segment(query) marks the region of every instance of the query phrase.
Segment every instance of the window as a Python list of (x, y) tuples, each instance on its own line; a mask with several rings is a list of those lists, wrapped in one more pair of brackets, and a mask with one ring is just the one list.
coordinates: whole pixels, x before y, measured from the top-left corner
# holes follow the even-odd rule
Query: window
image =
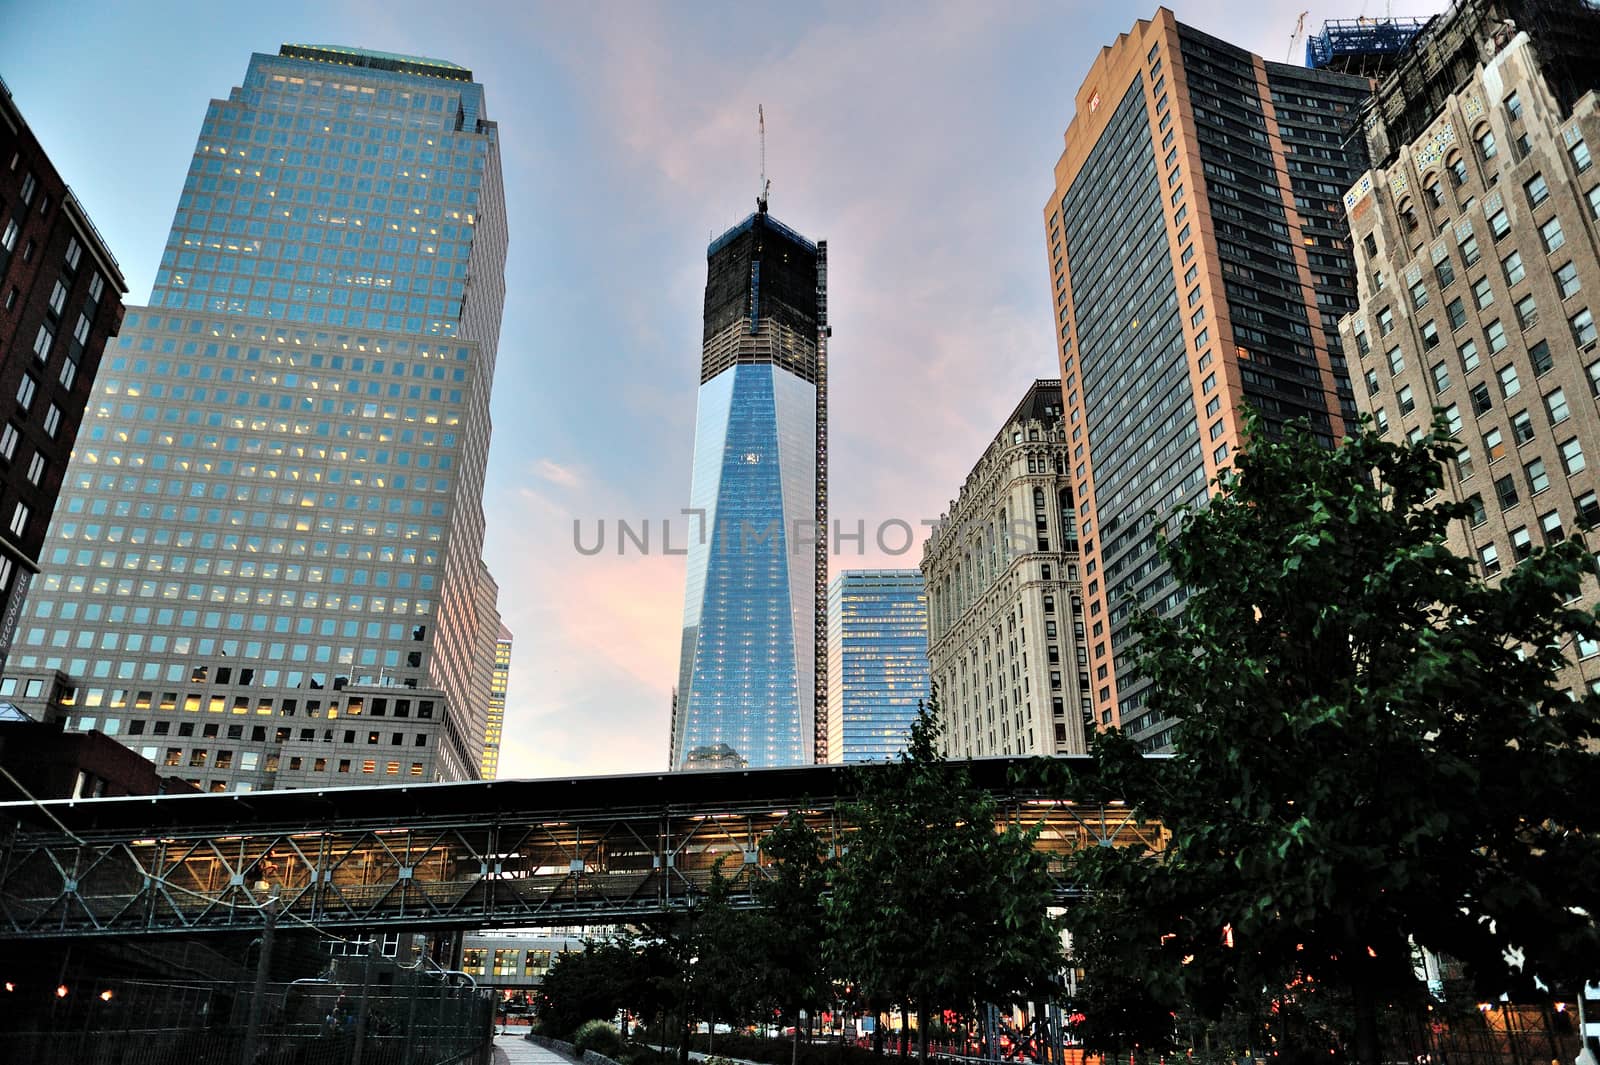
[(1470, 451), (1464, 448), (1455, 452), (1455, 466), (1458, 480), (1465, 481), (1471, 477), (1475, 468)]
[(1570, 475), (1582, 472), (1586, 467), (1586, 459), (1581, 444), (1575, 436), (1559, 445), (1564, 469)]
[(1580, 138), (1569, 150), (1569, 154), (1578, 173), (1586, 172), (1590, 167), (1592, 162), (1589, 150), (1584, 140)]
[(1584, 308), (1570, 320), (1569, 324), (1575, 341), (1580, 348), (1586, 348), (1596, 343), (1597, 333), (1592, 313), (1589, 308)]
[(34, 174), (31, 171), (25, 174), (20, 193), (20, 199), (26, 205), (31, 205), (34, 194), (37, 187), (37, 182)]
[(1432, 210), (1443, 206), (1443, 199), (1437, 174), (1429, 174), (1425, 179), (1424, 191), (1427, 203)]
[(1469, 394), (1475, 415), (1482, 415), (1491, 410), (1494, 405), (1489, 387), (1486, 382), (1480, 382), (1469, 389)]
[(1413, 206), (1410, 200), (1402, 200), (1398, 206), (1398, 213), (1407, 231), (1415, 231), (1419, 226), (1419, 222)]
[(1513, 122), (1521, 119), (1523, 111), (1517, 92), (1513, 91), (1504, 101), (1508, 116)]
[(1452, 436), (1458, 435), (1463, 427), (1463, 420), (1457, 404), (1452, 404), (1444, 409), (1444, 414), (1447, 430)]
[(22, 412), (26, 412), (30, 409), (32, 401), (37, 391), (37, 384), (31, 376), (24, 374), (20, 382), (16, 397), (19, 408)]
[(52, 438), (56, 436), (61, 421), (61, 411), (53, 402), (48, 408), (43, 421), (43, 427), (46, 434)]
[(1563, 389), (1557, 388), (1544, 397), (1551, 424), (1556, 425), (1568, 419), (1570, 413)]
[(1490, 577), (1496, 575), (1501, 571), (1501, 567), (1496, 546), (1492, 543), (1486, 545), (1479, 549), (1480, 566), (1484, 577)]
[(1475, 370), (1481, 364), (1476, 341), (1468, 338), (1461, 346), (1458, 353), (1465, 371), (1469, 373)]
[(1389, 349), (1386, 355), (1390, 371), (1392, 376), (1397, 376), (1403, 372), (1405, 368), (1404, 356), (1402, 350), (1398, 347)]
[(1529, 484), (1530, 494), (1537, 495), (1548, 489), (1549, 485), (1549, 479), (1542, 460), (1536, 459), (1524, 465), (1525, 475)]
[(1380, 335), (1386, 336), (1394, 330), (1394, 321), (1392, 310), (1386, 307), (1379, 311), (1378, 316)]
[(29, 482), (36, 486), (41, 485), (47, 465), (45, 458), (41, 453), (36, 452), (30, 460), (27, 476)]
[(1524, 560), (1531, 555), (1533, 546), (1530, 535), (1526, 527), (1519, 527), (1511, 531), (1511, 539), (1513, 554), (1518, 561)]
[(1454, 283), (1455, 274), (1451, 260), (1447, 257), (1435, 265), (1435, 271), (1436, 279), (1441, 290)]
[(1385, 409), (1380, 407), (1374, 411), (1374, 423), (1376, 431), (1380, 436), (1387, 432), (1389, 425), (1389, 421), (1387, 413)]
[(1523, 279), (1525, 273), (1523, 263), (1519, 252), (1513, 251), (1501, 262), (1508, 285), (1514, 286)]
[(1420, 331), (1424, 350), (1431, 350), (1440, 344), (1440, 338), (1435, 321), (1431, 319), (1424, 323)]
[(1580, 527), (1587, 528), (1600, 524), (1600, 496), (1593, 490), (1574, 500), (1577, 510)]
[(1409, 414), (1415, 410), (1415, 404), (1411, 387), (1408, 385), (1402, 387), (1398, 393), (1399, 408), (1402, 415)]
[(1496, 319), (1487, 326), (1485, 333), (1490, 353), (1494, 354), (1504, 350), (1507, 344), (1504, 328), (1500, 320)]
[(1466, 322), (1467, 318), (1464, 308), (1463, 300), (1459, 297), (1450, 301), (1446, 308), (1448, 317), (1452, 330), (1460, 329)]
[(1458, 187), (1467, 180), (1468, 172), (1463, 157), (1458, 153), (1454, 153), (1448, 158), (1446, 166), (1453, 184)]
[(1553, 367), (1553, 359), (1546, 341), (1540, 340), (1529, 348), (1529, 354), (1536, 376), (1542, 376)]
[(1519, 500), (1519, 495), (1513, 474), (1508, 473), (1495, 481), (1494, 486), (1499, 505), (1503, 511), (1517, 504)]
[(1489, 429), (1482, 436), (1486, 456), (1491, 464), (1500, 460), (1505, 454), (1505, 447), (1503, 434), (1499, 427)]
[(13, 218), (9, 220), (0, 235), (0, 247), (9, 252), (14, 251), (20, 231), (17, 221)]
[(1363, 237), (1363, 246), (1368, 257), (1377, 257), (1378, 251), (1375, 234), (1369, 233)]
[(1540, 526), (1547, 544), (1555, 544), (1564, 539), (1564, 528), (1558, 511), (1550, 511), (1540, 516)]
[(1472, 289), (1476, 305), (1480, 310), (1486, 308), (1494, 303), (1493, 289), (1485, 276), (1473, 283)]
[(0, 431), (0, 457), (8, 460), (13, 459), (20, 434), (13, 424), (7, 423)]
[(1538, 321), (1538, 311), (1534, 297), (1530, 294), (1518, 300), (1515, 305), (1519, 326), (1522, 331), (1526, 331), (1536, 325)]
[(1593, 217), (1600, 220), (1600, 185), (1596, 185), (1593, 189), (1592, 187), (1587, 194), (1587, 200)]
[(64, 259), (68, 271), (76, 271), (81, 260), (82, 246), (75, 236), (70, 238), (67, 250)]
[(1503, 366), (1498, 374), (1494, 374), (1501, 383), (1501, 395), (1508, 400), (1522, 390), (1522, 382), (1517, 376), (1517, 368), (1513, 366)]
[(1470, 235), (1464, 240), (1460, 242), (1460, 247), (1465, 265), (1469, 267), (1479, 262), (1481, 255), (1474, 235)]
[(58, 279), (54, 283), (48, 303), (49, 310), (54, 317), (59, 317), (63, 311), (68, 291), (62, 281)]
[(1591, 392), (1595, 397), (1600, 397), (1600, 361), (1588, 365), (1586, 369), (1589, 380)]
[(1369, 396), (1377, 394), (1381, 389), (1378, 373), (1375, 369), (1368, 369), (1364, 376)]
[(1479, 151), (1480, 156), (1485, 162), (1497, 156), (1496, 142), (1492, 131), (1486, 127), (1479, 131), (1475, 138)]
[(33, 351), (37, 360), (42, 363), (48, 360), (51, 345), (54, 339), (54, 335), (47, 326), (41, 324), (35, 338), (33, 345)]
[(1481, 496), (1475, 493), (1465, 501), (1469, 509), (1468, 518), (1469, 524), (1473, 527), (1479, 527), (1487, 522), (1487, 512)]
[(1440, 395), (1450, 387), (1451, 382), (1447, 365), (1443, 361), (1432, 365), (1430, 369), (1435, 393)]
[(1530, 180), (1525, 183), (1524, 188), (1531, 207), (1538, 207), (1549, 198), (1548, 188), (1542, 174), (1535, 174)]
[(75, 383), (77, 368), (76, 364), (70, 359), (64, 359), (59, 376), (62, 387), (70, 391)]
[(10, 531), (17, 537), (21, 538), (25, 532), (30, 514), (28, 506), (24, 503), (18, 501), (9, 524)]
[(1553, 253), (1564, 245), (1565, 241), (1564, 235), (1559, 218), (1552, 218), (1540, 228), (1542, 242), (1547, 253)]
[(1554, 276), (1558, 290), (1563, 301), (1580, 291), (1581, 286), (1574, 263), (1570, 261), (1560, 267), (1554, 272)]
[(1419, 280), (1410, 287), (1410, 291), (1411, 301), (1414, 309), (1420, 309), (1428, 303), (1429, 297), (1425, 286), (1423, 282)]
[(1531, 441), (1535, 435), (1530, 411), (1524, 410), (1514, 415), (1512, 421), (1512, 433), (1515, 443), (1520, 446)]
[(1498, 211), (1488, 219), (1491, 232), (1493, 239), (1497, 242), (1508, 234), (1510, 230), (1510, 226), (1507, 212), (1503, 209)]

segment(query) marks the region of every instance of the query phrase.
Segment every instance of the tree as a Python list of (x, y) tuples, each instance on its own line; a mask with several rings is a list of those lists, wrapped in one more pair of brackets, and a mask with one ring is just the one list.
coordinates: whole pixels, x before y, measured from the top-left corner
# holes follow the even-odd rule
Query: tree
[(1158, 863), (1125, 853), (1084, 854), (1076, 869), (1096, 898), (1073, 919), (1101, 949), (1147, 971), (1163, 1002), (1200, 998), (1212, 1012), (1300, 980), (1346, 989), (1352, 999), (1354, 1050), (1362, 1062), (1378, 1061), (1376, 1022), (1381, 1005), (1421, 991), (1413, 972), (1413, 943), (1461, 960), (1483, 994), (1532, 991), (1536, 977), (1552, 987), (1593, 970), (1600, 905), (1600, 817), (1590, 800), (1597, 780), (1597, 700), (1561, 691), (1556, 678), (1575, 640), (1600, 638), (1595, 615), (1569, 605), (1594, 569), (1588, 551), (1572, 539), (1535, 550), (1491, 587), (1445, 545), (1447, 528), (1472, 508), (1444, 500), (1440, 465), (1456, 451), (1442, 424), (1418, 444), (1390, 444), (1368, 429), (1329, 451), (1293, 426), (1275, 441), (1250, 417), (1247, 447), (1206, 504), (1177, 511), (1161, 550), (1189, 597), (1178, 616), (1139, 615), (1139, 668), (1150, 681), (1149, 710), (1177, 719), (1170, 762), (1149, 763), (1115, 730), (1098, 738), (1094, 753), (1105, 782), (1171, 829), (1170, 843)]
[(911, 729), (906, 752), (894, 763), (861, 769), (859, 798), (845, 807), (845, 818), (853, 828), (834, 874), (827, 904), (829, 962), (866, 998), (893, 1001), (916, 1010), (919, 1020), (918, 1057), (925, 1062), (927, 1025), (941, 1007), (966, 1011), (974, 1001), (1007, 1001), (1039, 996), (1059, 972), (1062, 954), (1058, 922), (1048, 914), (1053, 895), (1043, 856), (1032, 848), (1033, 833), (1012, 824), (997, 832), (997, 807), (991, 796), (973, 786), (964, 767), (949, 762), (939, 753), (936, 706), (923, 705)]
[(798, 812), (792, 813), (761, 841), (761, 849), (772, 861), (770, 876), (756, 890), (763, 907), (754, 923), (763, 961), (761, 997), (795, 1027), (791, 1061), (797, 1062), (801, 1011), (814, 1015), (828, 1001), (831, 981), (821, 946), (827, 930), (823, 899), (832, 865), (824, 842)]

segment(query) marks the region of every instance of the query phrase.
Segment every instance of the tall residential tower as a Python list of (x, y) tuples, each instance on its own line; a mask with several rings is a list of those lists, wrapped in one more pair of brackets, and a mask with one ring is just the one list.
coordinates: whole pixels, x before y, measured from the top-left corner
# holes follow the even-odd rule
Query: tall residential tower
[(679, 681), (674, 704), (670, 762), (673, 769), (806, 764), (815, 761), (826, 745), (826, 387), (827, 375), (826, 244), (809, 241), (768, 214), (764, 199), (755, 213), (710, 243), (688, 542), (688, 568)]
[(1316, 436), (1332, 446), (1356, 412), (1336, 323), (1355, 304), (1353, 266), (1339, 198), (1364, 165), (1364, 154), (1348, 135), (1369, 84), (1362, 78), (1270, 62), (1179, 22), (1165, 7), (1100, 52), (1080, 89), (1044, 216), (1065, 400), (1069, 464), (1081, 529), (1095, 725), (1119, 724), (1149, 749), (1165, 746), (1170, 725), (1145, 711), (1146, 685), (1133, 675), (1130, 622), (1135, 609), (1177, 610), (1186, 596), (1156, 554), (1159, 517), (1173, 505), (1200, 501), (1241, 440), (1243, 406), (1260, 411), (1270, 431), (1292, 419), (1305, 419)]
[(502, 309), (507, 232), (496, 125), (485, 117), (483, 87), (455, 63), (340, 47), (285, 45), (277, 55), (254, 54), (240, 86), (208, 107), (147, 308), (131, 308), (117, 346), (108, 348), (11, 661), (36, 716), (53, 706), (75, 729), (100, 729), (212, 791), (477, 776), (488, 692), (481, 593), (482, 494), (490, 431), (489, 402)]

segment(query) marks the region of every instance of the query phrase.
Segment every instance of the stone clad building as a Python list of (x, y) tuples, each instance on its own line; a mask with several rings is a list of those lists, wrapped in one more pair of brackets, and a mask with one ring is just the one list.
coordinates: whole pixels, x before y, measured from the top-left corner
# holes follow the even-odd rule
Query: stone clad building
[(952, 758), (1084, 752), (1086, 720), (1090, 712), (1076, 521), (1063, 432), (1060, 380), (1037, 380), (966, 479), (960, 493), (926, 543), (921, 564), (929, 603), (929, 662), (945, 728), (944, 749)]
[[(1414, 437), (1426, 432), (1437, 408), (1459, 441), (1456, 457), (1446, 473), (1446, 489), (1473, 506), (1472, 516), (1453, 531), (1451, 546), (1493, 580), (1538, 548), (1600, 521), (1600, 411), (1600, 354), (1595, 317), (1600, 311), (1600, 169), (1593, 165), (1591, 146), (1599, 146), (1600, 12), (1572, 0), (1463, 4), (1420, 40), (1397, 72), (1381, 84), (1365, 121), (1373, 167), (1345, 195), (1358, 263), (1360, 310), (1341, 322), (1348, 349), (1358, 353), (1357, 402), (1388, 433)], [(1581, 644), (1571, 650), (1574, 688), (1600, 682), (1600, 646)]]

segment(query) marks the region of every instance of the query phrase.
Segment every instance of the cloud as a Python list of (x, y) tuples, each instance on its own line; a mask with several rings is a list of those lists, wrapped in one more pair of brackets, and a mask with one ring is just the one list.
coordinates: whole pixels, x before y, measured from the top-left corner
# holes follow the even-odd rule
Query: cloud
[(534, 468), (535, 475), (544, 480), (565, 488), (580, 488), (583, 481), (575, 471), (546, 458), (538, 461)]

